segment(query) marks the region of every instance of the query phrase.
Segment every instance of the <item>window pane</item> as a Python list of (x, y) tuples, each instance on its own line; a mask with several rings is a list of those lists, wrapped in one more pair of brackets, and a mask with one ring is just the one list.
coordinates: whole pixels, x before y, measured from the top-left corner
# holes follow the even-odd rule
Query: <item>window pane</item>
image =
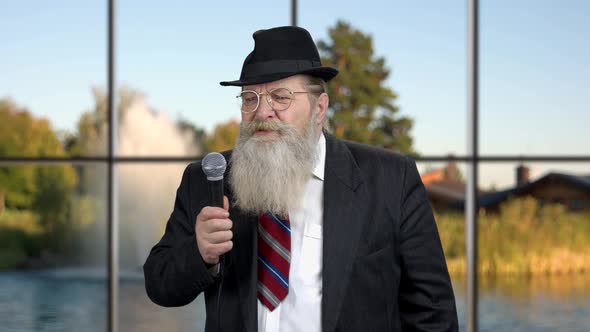
[[(239, 1), (210, 1), (205, 8), (198, 2), (170, 1), (158, 6), (147, 6), (141, 1), (124, 1), (119, 4), (118, 77), (123, 86), (122, 97), (125, 106), (121, 122), (120, 155), (191, 156), (204, 154), (206, 150), (217, 150), (228, 149), (233, 146), (235, 134), (230, 134), (230, 139), (212, 139), (215, 126), (225, 124), (231, 126), (242, 116), (235, 99), (241, 89), (234, 87), (221, 87), (218, 82), (238, 79), (244, 59), (253, 48), (252, 32), (261, 29), (274, 26), (289, 25), (290, 5), (288, 1), (243, 2)], [(208, 137), (212, 142), (206, 143)]]
[(119, 239), (120, 261), (119, 327), (121, 331), (142, 331), (146, 330), (163, 331), (173, 330), (184, 331), (197, 331), (204, 330), (205, 316), (204, 300), (201, 295), (189, 305), (173, 309), (161, 307), (151, 302), (146, 294), (144, 278), (142, 267), (151, 249), (160, 239), (164, 233), (165, 226), (173, 209), (176, 194), (186, 163), (162, 164), (155, 164), (124, 164), (117, 167), (119, 186), (119, 202), (120, 232)]
[(0, 135), (0, 157), (62, 156), (66, 154), (104, 155), (106, 145), (100, 118), (105, 113), (101, 103), (106, 85), (106, 5), (104, 1), (90, 1), (80, 2), (60, 0), (51, 2), (25, 1), (9, 2), (3, 5), (0, 14), (0, 29), (3, 42), (0, 46), (2, 57), (0, 64)]
[[(423, 155), (465, 154), (466, 76), (466, 17), (465, 1), (442, 2), (438, 1), (407, 2), (370, 0), (343, 3), (338, 1), (300, 2), (299, 24), (308, 29), (317, 42), (322, 41), (333, 44), (328, 29), (336, 27), (339, 20), (372, 39), (372, 59), (383, 58), (390, 74), (383, 82), (383, 86), (393, 91), (398, 96), (392, 103), (400, 110), (394, 114), (394, 120), (405, 116), (414, 122), (409, 132), (413, 140), (412, 149)], [(362, 83), (352, 72), (356, 68), (350, 54), (360, 53), (342, 42), (341, 48), (347, 50), (344, 56), (337, 55), (341, 66), (339, 76), (348, 80), (337, 87), (338, 82), (332, 82), (336, 96), (341, 91), (346, 92), (349, 85), (353, 87), (350, 92), (350, 98), (365, 98), (366, 87), (372, 83)], [(392, 130), (395, 142), (402, 143), (400, 128)], [(362, 111), (357, 110), (357, 119), (362, 116)], [(356, 48), (367, 50), (366, 44)], [(359, 126), (359, 121), (354, 121), (355, 126)], [(336, 56), (335, 52), (325, 53)]]
[(99, 165), (73, 166), (4, 166), (0, 167), (0, 327), (12, 331), (105, 331), (107, 314), (106, 229), (106, 216), (105, 185), (102, 180), (106, 177), (106, 167)]
[(590, 64), (590, 50), (586, 31), (590, 31), (590, 21), (586, 20), (590, 9), (590, 3), (586, 1), (568, 1), (566, 6), (556, 6), (554, 1), (481, 1), (480, 51), (481, 123), (481, 154), (565, 154), (590, 155), (590, 135), (587, 129), (590, 118), (588, 107)]
[(480, 166), (481, 186), (479, 228), (479, 305), (480, 329), (485, 330), (503, 331), (507, 330), (528, 331), (541, 329), (551, 331), (578, 331), (590, 325), (590, 277), (587, 272), (590, 268), (590, 163), (487, 163)]

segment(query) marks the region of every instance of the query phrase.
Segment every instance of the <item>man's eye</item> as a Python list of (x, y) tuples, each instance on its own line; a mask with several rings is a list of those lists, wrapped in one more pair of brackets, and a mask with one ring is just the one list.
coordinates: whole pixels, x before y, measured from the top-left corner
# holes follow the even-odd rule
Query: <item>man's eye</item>
[(277, 95), (272, 95), (272, 99), (278, 102), (285, 103), (290, 101), (290, 97), (289, 96)]
[(246, 93), (241, 96), (242, 102), (245, 105), (253, 105), (257, 103), (258, 101), (258, 97), (254, 94), (250, 93)]

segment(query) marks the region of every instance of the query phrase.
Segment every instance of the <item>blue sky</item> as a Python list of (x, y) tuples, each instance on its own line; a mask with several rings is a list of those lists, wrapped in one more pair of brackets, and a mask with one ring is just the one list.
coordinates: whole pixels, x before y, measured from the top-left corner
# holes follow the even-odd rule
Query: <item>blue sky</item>
[[(582, 0), (550, 1), (526, 1), (480, 0), (481, 17), (480, 64), (480, 152), (486, 154), (590, 154), (590, 112), (588, 100), (590, 96), (590, 20), (590, 2)], [(233, 99), (238, 89), (219, 86), (218, 81), (237, 79), (244, 58), (253, 48), (252, 33), (257, 29), (290, 24), (290, 1), (169, 1), (165, 2), (129, 0), (119, 1), (117, 82), (145, 93), (149, 105), (159, 111), (186, 119), (210, 131), (215, 124), (240, 116)], [(416, 122), (413, 131), (417, 151), (429, 155), (462, 154), (466, 153), (466, 1), (299, 1), (299, 24), (309, 30), (316, 40), (326, 39), (328, 28), (341, 18), (373, 37), (376, 55), (385, 57), (392, 74), (386, 84), (400, 95), (396, 102), (402, 114), (413, 118)], [(93, 106), (91, 87), (106, 87), (106, 5), (104, 1), (24, 1), (5, 3), (0, 13), (0, 97), (7, 96), (37, 115), (49, 118), (56, 129), (73, 130), (80, 114)], [(512, 167), (490, 166), (492, 170), (485, 180), (489, 183), (511, 183), (513, 179)], [(560, 168), (590, 174), (590, 164), (578, 164)], [(536, 164), (539, 174), (556, 166), (548, 164)]]

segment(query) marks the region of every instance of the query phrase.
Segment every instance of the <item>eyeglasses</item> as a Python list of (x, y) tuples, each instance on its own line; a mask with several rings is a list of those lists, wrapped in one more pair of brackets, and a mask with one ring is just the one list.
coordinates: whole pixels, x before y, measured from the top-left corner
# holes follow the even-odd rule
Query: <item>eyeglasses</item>
[(297, 91), (293, 92), (286, 88), (277, 88), (271, 90), (266, 93), (261, 93), (251, 90), (244, 90), (236, 97), (242, 113), (251, 113), (257, 110), (259, 106), (261, 96), (266, 94), (266, 100), (271, 108), (276, 111), (284, 111), (289, 107), (294, 99), (294, 95), (298, 93), (314, 93), (316, 92), (303, 91), (299, 92)]

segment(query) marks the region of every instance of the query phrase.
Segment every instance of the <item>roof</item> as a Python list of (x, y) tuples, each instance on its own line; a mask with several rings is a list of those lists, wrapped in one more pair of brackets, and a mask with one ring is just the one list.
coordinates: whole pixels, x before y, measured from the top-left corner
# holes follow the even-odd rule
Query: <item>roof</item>
[(438, 169), (436, 170), (430, 171), (425, 173), (421, 175), (421, 179), (425, 186), (426, 185), (427, 185), (438, 182), (443, 181), (445, 176), (445, 170), (443, 169)]
[(444, 197), (450, 200), (463, 200), (465, 195), (465, 184), (460, 182), (452, 181), (441, 181), (437, 182), (433, 182), (425, 185), (429, 196), (433, 196)]
[(523, 194), (531, 190), (535, 187), (543, 183), (562, 182), (569, 184), (582, 190), (590, 192), (590, 176), (578, 176), (570, 174), (556, 172), (552, 172), (522, 186), (510, 188), (504, 190), (481, 195), (480, 194), (479, 203), (480, 207), (485, 207), (494, 206), (509, 198), (510, 196)]

